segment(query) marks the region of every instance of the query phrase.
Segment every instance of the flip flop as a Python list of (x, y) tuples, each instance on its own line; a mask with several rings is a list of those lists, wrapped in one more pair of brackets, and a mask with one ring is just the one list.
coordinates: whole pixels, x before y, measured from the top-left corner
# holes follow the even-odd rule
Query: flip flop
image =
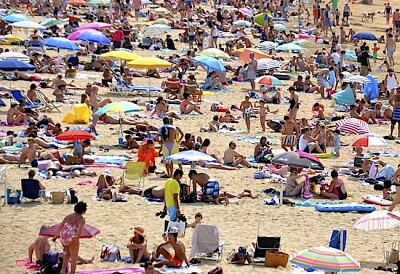
[(163, 175), (159, 177), (162, 178), (167, 178), (165, 179), (170, 178), (167, 174), (166, 174)]

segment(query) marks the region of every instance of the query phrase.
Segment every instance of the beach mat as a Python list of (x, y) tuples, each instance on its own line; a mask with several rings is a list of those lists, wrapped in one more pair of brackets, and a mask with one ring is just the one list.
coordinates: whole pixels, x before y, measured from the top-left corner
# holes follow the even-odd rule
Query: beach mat
[(118, 268), (108, 269), (86, 270), (76, 271), (76, 274), (104, 274), (123, 273), (127, 273), (140, 274), (145, 273), (144, 269), (139, 267), (122, 267)]
[(176, 268), (169, 267), (165, 266), (164, 265), (161, 269), (163, 273), (188, 273), (186, 274), (195, 273), (202, 273), (202, 270), (195, 266)]
[(122, 165), (114, 164), (96, 163), (91, 163), (93, 164), (86, 164), (82, 166), (85, 166), (87, 168), (91, 167), (94, 168), (111, 168), (126, 169), (126, 166)]
[(119, 165), (122, 164), (132, 158), (128, 157), (129, 156), (117, 156), (99, 155), (86, 155), (85, 154), (84, 159), (89, 159), (94, 161), (94, 163), (103, 164), (115, 164)]
[(27, 260), (16, 260), (16, 263), (22, 267), (23, 267), (28, 270), (31, 271), (36, 271), (40, 270), (40, 266), (36, 265), (35, 263), (31, 263)]

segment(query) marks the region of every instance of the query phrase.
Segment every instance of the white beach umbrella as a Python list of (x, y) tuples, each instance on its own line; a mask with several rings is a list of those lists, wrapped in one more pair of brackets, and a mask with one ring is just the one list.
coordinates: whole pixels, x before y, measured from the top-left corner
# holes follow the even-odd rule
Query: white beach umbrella
[(21, 22), (16, 22), (11, 24), (11, 26), (18, 28), (28, 29), (32, 29), (43, 30), (47, 28), (35, 22), (31, 21), (19, 21)]
[(169, 26), (160, 24), (156, 24), (148, 27), (143, 30), (142, 33), (145, 37), (150, 36), (156, 36), (164, 34), (170, 31), (171, 28)]
[(266, 70), (277, 69), (281, 67), (281, 65), (279, 61), (267, 58), (262, 58), (264, 59), (259, 59), (257, 63), (257, 69), (258, 71), (262, 70)]
[(232, 24), (244, 27), (249, 27), (253, 24), (251, 22), (244, 20), (238, 20), (236, 21)]
[(277, 23), (278, 24), (274, 24), (273, 26), (276, 31), (285, 31), (289, 29), (285, 26), (285, 25)]
[(363, 76), (358, 75), (354, 75), (350, 77), (343, 80), (345, 82), (355, 83), (359, 83), (361, 84), (371, 82), (369, 79)]
[(4, 52), (0, 54), (0, 60), (12, 59), (13, 60), (18, 60), (20, 61), (29, 63), (30, 59), (28, 56), (23, 54), (19, 52), (10, 51), (8, 52)]
[(256, 47), (262, 50), (267, 50), (276, 49), (274, 48), (278, 47), (278, 43), (273, 42), (269, 41), (266, 41), (261, 43)]

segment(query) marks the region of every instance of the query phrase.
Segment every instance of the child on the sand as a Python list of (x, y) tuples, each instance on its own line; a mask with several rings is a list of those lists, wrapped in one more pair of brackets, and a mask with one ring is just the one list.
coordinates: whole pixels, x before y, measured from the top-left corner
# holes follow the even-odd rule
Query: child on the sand
[(260, 122), (262, 129), (263, 132), (265, 132), (265, 126), (266, 118), (266, 114), (270, 113), (275, 114), (278, 112), (278, 109), (274, 111), (270, 111), (269, 106), (265, 106), (265, 104), (264, 100), (260, 100), (258, 103), (259, 105), (257, 106), (257, 102), (255, 103), (255, 107), (260, 107), (259, 108)]
[(197, 225), (202, 223), (202, 220), (203, 218), (201, 213), (196, 213), (195, 216), (195, 221), (193, 223), (189, 224), (188, 223), (186, 227), (188, 227), (195, 228)]
[(250, 98), (247, 94), (245, 97), (245, 101), (242, 102), (240, 106), (240, 110), (242, 111), (242, 115), (245, 120), (247, 129), (247, 132), (250, 133), (250, 119), (252, 111), (253, 106), (251, 102), (250, 101), (249, 102)]
[(377, 45), (377, 43), (374, 43), (374, 47), (372, 49), (372, 53), (374, 61), (375, 64), (378, 57), (378, 52), (380, 49)]

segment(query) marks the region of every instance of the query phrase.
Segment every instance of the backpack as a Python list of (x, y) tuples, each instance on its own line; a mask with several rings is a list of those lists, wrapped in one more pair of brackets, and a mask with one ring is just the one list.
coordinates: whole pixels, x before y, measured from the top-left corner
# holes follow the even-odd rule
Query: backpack
[(119, 248), (116, 246), (108, 244), (106, 244), (102, 246), (100, 258), (101, 259), (104, 261), (111, 262), (121, 259), (121, 256)]
[(68, 203), (72, 204), (76, 204), (78, 201), (78, 199), (76, 195), (76, 190), (72, 188), (66, 190), (67, 194), (67, 199)]
[(222, 268), (218, 266), (217, 268), (216, 266), (216, 268), (209, 271), (208, 274), (222, 274), (224, 273)]

